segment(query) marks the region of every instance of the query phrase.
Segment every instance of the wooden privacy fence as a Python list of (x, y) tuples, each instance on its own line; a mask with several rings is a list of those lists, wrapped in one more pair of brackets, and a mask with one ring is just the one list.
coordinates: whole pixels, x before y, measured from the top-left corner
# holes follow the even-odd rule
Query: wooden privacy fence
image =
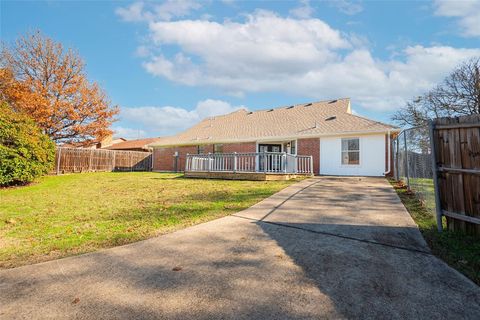
[(126, 151), (109, 150), (95, 149), (70, 148), (60, 147), (56, 149), (55, 169), (54, 171), (56, 174), (67, 173), (106, 171), (150, 171), (152, 166), (152, 152)]
[(430, 122), (430, 137), (433, 137), (431, 146), (432, 152), (433, 177), (435, 188), (435, 196), (437, 221), (445, 215), (449, 230), (464, 232), (480, 236), (480, 114), (455, 118), (439, 118)]

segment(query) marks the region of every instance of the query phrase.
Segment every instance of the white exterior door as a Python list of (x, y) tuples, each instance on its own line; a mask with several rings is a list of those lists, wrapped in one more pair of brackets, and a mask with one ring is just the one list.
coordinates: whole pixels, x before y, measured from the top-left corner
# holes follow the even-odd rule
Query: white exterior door
[[(385, 135), (370, 135), (346, 137), (320, 137), (320, 174), (325, 175), (341, 175), (364, 176), (383, 176), (385, 169)], [(342, 148), (342, 139), (344, 140)], [(358, 144), (355, 142), (358, 138)], [(348, 146), (350, 145), (350, 151)]]

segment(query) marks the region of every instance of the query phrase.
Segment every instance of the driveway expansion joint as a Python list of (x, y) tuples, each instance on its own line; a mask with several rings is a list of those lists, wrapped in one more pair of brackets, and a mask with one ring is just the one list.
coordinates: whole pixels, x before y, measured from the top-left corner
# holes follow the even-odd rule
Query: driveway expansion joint
[(234, 217), (272, 225), (294, 229), (312, 233), (329, 236), (341, 238), (347, 240), (362, 242), (364, 243), (378, 245), (391, 248), (396, 249), (429, 255), (434, 255), (428, 251), (411, 248), (389, 244), (371, 240), (342, 235), (323, 231), (314, 230), (297, 226), (293, 226), (288, 224), (269, 221), (266, 221), (262, 219), (256, 219), (238, 215), (233, 214), (230, 216)]

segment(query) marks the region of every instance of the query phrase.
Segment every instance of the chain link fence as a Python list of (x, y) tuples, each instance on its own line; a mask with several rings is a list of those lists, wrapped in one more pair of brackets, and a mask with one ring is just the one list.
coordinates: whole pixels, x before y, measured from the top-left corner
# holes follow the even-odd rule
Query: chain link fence
[(435, 214), (435, 195), (433, 177), (431, 148), (429, 130), (429, 126), (421, 126), (403, 130), (394, 141), (394, 151), (395, 177), (398, 181), (402, 181), (420, 200), (428, 210)]

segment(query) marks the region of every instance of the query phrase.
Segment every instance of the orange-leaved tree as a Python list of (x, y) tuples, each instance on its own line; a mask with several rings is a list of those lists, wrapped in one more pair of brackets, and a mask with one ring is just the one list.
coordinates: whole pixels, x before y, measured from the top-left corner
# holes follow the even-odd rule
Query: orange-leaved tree
[(90, 83), (85, 74), (84, 63), (77, 53), (71, 49), (65, 50), (62, 45), (45, 36), (39, 32), (34, 32), (21, 37), (10, 46), (3, 45), (0, 56), (0, 97), (14, 108), (30, 116), (44, 132), (56, 143), (70, 143), (78, 145), (85, 145), (100, 141), (113, 132), (109, 129), (119, 111), (118, 106), (113, 106), (102, 89), (95, 83)]

